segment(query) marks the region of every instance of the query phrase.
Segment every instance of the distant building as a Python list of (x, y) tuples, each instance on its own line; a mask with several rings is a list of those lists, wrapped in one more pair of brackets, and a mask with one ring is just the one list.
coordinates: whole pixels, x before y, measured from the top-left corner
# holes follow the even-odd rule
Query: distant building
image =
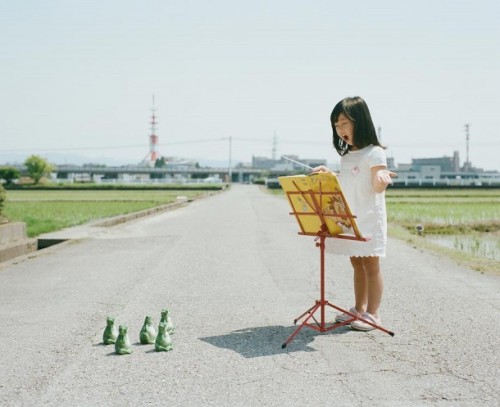
[(499, 172), (486, 172), (480, 168), (474, 168), (468, 161), (460, 168), (459, 152), (455, 151), (452, 157), (424, 158), (420, 158), (412, 159), (411, 164), (399, 164), (395, 170), (399, 176), (394, 179), (394, 184), (414, 185), (486, 185), (499, 182)]
[(252, 168), (259, 169), (269, 169), (269, 170), (276, 164), (277, 160), (274, 160), (266, 157), (252, 156)]
[(443, 173), (456, 173), (460, 171), (459, 158), (459, 154), (456, 150), (451, 158), (446, 156), (435, 158), (413, 158), (411, 164), (400, 164), (397, 166), (398, 180), (437, 180), (441, 179)]
[(318, 158), (314, 159), (304, 159), (299, 161), (313, 168), (314, 168), (321, 165), (327, 165), (327, 160), (323, 159), (319, 159)]
[(396, 168), (395, 163), (394, 157), (387, 157), (387, 167), (390, 169), (392, 169)]
[(199, 167), (199, 163), (196, 161), (191, 159), (187, 159), (174, 157), (162, 157), (164, 161), (165, 165), (164, 164), (165, 168), (170, 169), (179, 169), (186, 170), (190, 169), (197, 168)]
[(412, 159), (412, 168), (416, 169), (429, 166), (440, 167), (441, 171), (446, 172), (456, 172), (460, 171), (459, 152), (455, 151), (452, 157), (445, 156), (437, 158), (420, 158)]

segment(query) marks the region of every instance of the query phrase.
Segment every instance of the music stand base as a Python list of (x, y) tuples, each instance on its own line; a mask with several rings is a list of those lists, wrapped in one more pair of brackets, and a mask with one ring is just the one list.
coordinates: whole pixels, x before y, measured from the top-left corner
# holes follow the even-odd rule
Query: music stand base
[[(317, 300), (315, 304), (294, 320), (294, 324), (303, 319), (302, 323), (301, 323), (282, 345), (282, 349), (286, 348), (300, 331), (305, 327), (315, 330), (321, 333), (325, 333), (349, 324), (356, 320), (359, 320), (370, 325), (375, 329), (377, 329), (390, 335), (390, 336), (394, 336), (394, 332), (388, 330), (365, 319), (360, 317), (325, 300)], [(326, 307), (330, 307), (334, 309), (352, 317), (345, 321), (328, 324), (325, 321), (325, 313)], [(317, 320), (314, 315), (318, 311), (322, 312), (320, 321)], [(312, 318), (315, 323), (313, 324), (308, 321)]]

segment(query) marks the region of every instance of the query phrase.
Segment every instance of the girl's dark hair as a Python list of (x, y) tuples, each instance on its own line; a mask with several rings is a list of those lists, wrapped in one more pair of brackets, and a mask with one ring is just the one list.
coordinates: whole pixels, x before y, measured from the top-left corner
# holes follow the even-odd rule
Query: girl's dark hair
[(348, 97), (340, 101), (334, 108), (330, 118), (333, 131), (333, 146), (341, 156), (347, 154), (351, 147), (343, 139), (339, 137), (336, 131), (335, 124), (338, 120), (339, 115), (342, 113), (352, 121), (354, 129), (353, 140), (353, 144), (359, 149), (372, 145), (384, 148), (379, 142), (369, 109), (365, 101), (360, 96)]

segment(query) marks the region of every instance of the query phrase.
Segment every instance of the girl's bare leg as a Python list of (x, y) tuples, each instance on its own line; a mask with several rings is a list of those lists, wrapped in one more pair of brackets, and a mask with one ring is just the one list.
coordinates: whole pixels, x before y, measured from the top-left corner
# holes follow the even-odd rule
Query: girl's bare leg
[(352, 257), (350, 258), (354, 271), (354, 282), (355, 306), (359, 313), (367, 312), (378, 317), (378, 312), (381, 302), (383, 291), (383, 283), (382, 274), (380, 270), (380, 266), (379, 257)]
[(367, 306), (366, 311), (371, 314), (378, 317), (378, 313), (382, 298), (383, 290), (383, 281), (382, 274), (380, 270), (380, 266), (379, 257), (363, 257), (363, 264), (366, 275), (367, 287)]
[(354, 281), (355, 307), (358, 312), (361, 313), (365, 312), (367, 309), (368, 298), (367, 281), (367, 275), (363, 261), (363, 257), (352, 257), (350, 258), (354, 271), (353, 277)]

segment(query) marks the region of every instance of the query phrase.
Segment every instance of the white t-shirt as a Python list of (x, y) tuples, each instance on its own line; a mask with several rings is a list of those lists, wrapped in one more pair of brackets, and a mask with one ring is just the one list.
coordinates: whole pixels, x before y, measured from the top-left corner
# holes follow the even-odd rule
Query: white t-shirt
[(377, 193), (373, 190), (371, 168), (377, 166), (387, 166), (386, 155), (381, 147), (371, 145), (360, 150), (352, 151), (341, 157), (339, 179), (343, 191), (352, 213), (355, 217), (358, 227), (363, 236), (369, 238), (369, 242), (346, 240), (335, 238), (326, 239), (327, 251), (336, 254), (352, 256), (372, 256), (385, 257), (386, 253), (387, 233), (387, 221), (385, 199), (385, 192)]

